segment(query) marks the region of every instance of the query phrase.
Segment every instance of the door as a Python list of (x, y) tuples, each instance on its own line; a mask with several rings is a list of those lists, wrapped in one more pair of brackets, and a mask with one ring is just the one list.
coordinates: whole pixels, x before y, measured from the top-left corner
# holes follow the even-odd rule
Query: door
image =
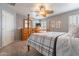
[(14, 40), (14, 16), (10, 13), (4, 10), (2, 10), (2, 47), (7, 45), (13, 42)]

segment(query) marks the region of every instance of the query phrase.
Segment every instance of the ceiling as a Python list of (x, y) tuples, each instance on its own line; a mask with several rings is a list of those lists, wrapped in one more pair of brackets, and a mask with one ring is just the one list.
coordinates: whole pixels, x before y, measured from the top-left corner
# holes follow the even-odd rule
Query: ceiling
[[(54, 15), (65, 12), (77, 9), (79, 8), (79, 4), (75, 3), (77, 4), (73, 3), (44, 3), (46, 4), (42, 4), (48, 7), (48, 9), (51, 9), (55, 12), (51, 15)], [(36, 4), (38, 3), (16, 3), (15, 6), (9, 6), (11, 7), (16, 11), (18, 11), (16, 12), (26, 16), (28, 13), (33, 11), (37, 9), (36, 8), (40, 5), (40, 3)]]

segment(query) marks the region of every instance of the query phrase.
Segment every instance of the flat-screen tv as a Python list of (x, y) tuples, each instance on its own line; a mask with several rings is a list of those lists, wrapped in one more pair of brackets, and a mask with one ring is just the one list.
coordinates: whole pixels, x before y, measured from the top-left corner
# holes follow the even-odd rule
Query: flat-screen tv
[(41, 26), (41, 23), (36, 23), (36, 27), (39, 26)]

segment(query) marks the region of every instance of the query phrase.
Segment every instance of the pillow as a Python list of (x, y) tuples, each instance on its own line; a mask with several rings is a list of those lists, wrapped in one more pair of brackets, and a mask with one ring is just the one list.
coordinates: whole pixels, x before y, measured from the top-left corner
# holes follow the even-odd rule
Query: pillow
[(75, 37), (75, 38), (79, 38), (79, 25), (70, 25), (69, 30), (69, 35)]

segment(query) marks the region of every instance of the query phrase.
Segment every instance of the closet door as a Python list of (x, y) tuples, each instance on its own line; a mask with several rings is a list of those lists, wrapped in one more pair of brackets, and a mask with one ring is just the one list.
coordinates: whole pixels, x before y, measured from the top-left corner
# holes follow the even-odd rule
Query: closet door
[(13, 42), (14, 40), (14, 16), (10, 13), (4, 10), (2, 10), (2, 47), (7, 45)]

